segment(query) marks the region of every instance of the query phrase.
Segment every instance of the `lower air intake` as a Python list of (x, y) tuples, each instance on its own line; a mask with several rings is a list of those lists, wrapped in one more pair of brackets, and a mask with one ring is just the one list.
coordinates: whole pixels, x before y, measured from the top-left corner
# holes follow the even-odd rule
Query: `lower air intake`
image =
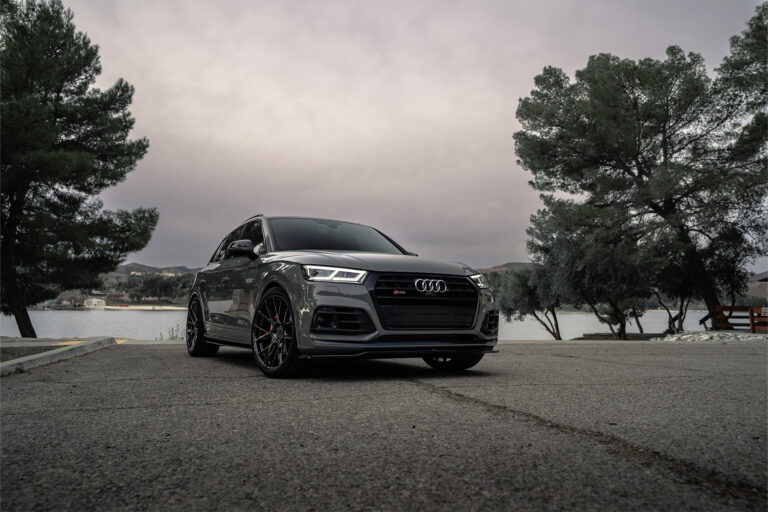
[(353, 308), (321, 306), (316, 309), (312, 323), (311, 331), (317, 333), (347, 335), (364, 334), (374, 332), (374, 327), (367, 313), (361, 309)]

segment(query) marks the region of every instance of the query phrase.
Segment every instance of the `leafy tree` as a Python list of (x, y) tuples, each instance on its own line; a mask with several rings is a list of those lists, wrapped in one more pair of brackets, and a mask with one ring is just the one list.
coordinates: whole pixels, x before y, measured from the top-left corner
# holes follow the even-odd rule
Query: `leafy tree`
[(730, 41), (731, 54), (725, 58), (718, 71), (722, 89), (734, 96), (733, 100), (741, 106), (741, 112), (748, 122), (743, 124), (734, 149), (738, 151), (744, 151), (748, 154), (765, 146), (765, 137), (768, 132), (768, 2), (764, 2), (756, 8), (756, 14), (748, 22), (748, 28), (740, 35), (733, 36)]
[(517, 116), (523, 128), (514, 135), (520, 165), (533, 174), (532, 186), (544, 192), (559, 191), (580, 195), (589, 206), (619, 208), (632, 218), (641, 236), (637, 243), (649, 244), (658, 239), (676, 240), (692, 279), (695, 293), (703, 298), (711, 314), (719, 303), (719, 284), (707, 253), (718, 252), (717, 245), (734, 239), (732, 234), (737, 232), (740, 248), (750, 256), (765, 254), (768, 228), (768, 194), (766, 88), (767, 81), (766, 4), (760, 5), (746, 32), (731, 39), (731, 56), (725, 59), (714, 80), (707, 75), (702, 56), (669, 46), (666, 60), (645, 59), (634, 61), (603, 53), (589, 58), (586, 68), (577, 71), (573, 83), (562, 70), (548, 66), (535, 80), (536, 88), (518, 104)]
[(600, 207), (544, 196), (545, 207), (532, 217), (528, 233), (528, 248), (535, 262), (547, 268), (552, 289), (558, 290), (563, 301), (578, 307), (588, 305), (600, 321), (607, 324), (617, 338), (626, 340), (626, 323), (632, 316), (637, 320), (644, 310), (645, 300), (650, 292), (649, 274), (655, 263), (641, 242), (639, 232), (632, 219), (621, 209), (610, 207)]
[(2, 125), (0, 129), (1, 202), (2, 312), (14, 314), (22, 337), (34, 337), (35, 333), (25, 306), (56, 296), (63, 289), (99, 287), (99, 274), (114, 269), (127, 253), (141, 249), (148, 243), (158, 218), (156, 209), (139, 208), (132, 211), (105, 211), (97, 197), (101, 191), (122, 181), (147, 151), (148, 140), (127, 138), (134, 122), (128, 110), (135, 90), (122, 79), (109, 89), (101, 90), (91, 87), (101, 71), (98, 49), (84, 33), (75, 31), (72, 13), (57, 0), (18, 3), (2, 0), (0, 11), (2, 17), (0, 77)]
[(560, 297), (550, 278), (550, 271), (541, 265), (533, 265), (530, 267), (502, 274), (492, 273), (489, 279), (501, 311), (509, 321), (513, 316), (520, 321), (527, 316), (534, 317), (555, 340), (562, 340), (556, 310), (560, 305)]

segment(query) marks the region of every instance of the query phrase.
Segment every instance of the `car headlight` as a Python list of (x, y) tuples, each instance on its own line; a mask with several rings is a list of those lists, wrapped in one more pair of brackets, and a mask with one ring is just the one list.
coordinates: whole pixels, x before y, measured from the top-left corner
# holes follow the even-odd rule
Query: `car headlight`
[(352, 269), (311, 265), (303, 265), (303, 269), (306, 279), (313, 281), (325, 281), (354, 283), (361, 284), (367, 275), (367, 271)]
[(489, 288), (489, 284), (487, 280), (483, 274), (475, 274), (468, 277), (477, 285), (478, 288), (482, 289)]

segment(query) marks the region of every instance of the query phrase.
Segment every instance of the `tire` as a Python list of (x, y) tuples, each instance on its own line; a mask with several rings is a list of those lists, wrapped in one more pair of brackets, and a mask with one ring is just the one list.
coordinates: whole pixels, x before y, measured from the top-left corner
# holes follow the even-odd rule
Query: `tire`
[(443, 371), (459, 371), (468, 369), (474, 366), (480, 362), (484, 355), (485, 354), (467, 354), (448, 356), (434, 356), (424, 357), (423, 360), (430, 366), (436, 370)]
[(295, 318), (290, 300), (287, 294), (280, 288), (275, 287), (267, 291), (262, 298), (256, 310), (252, 324), (251, 346), (254, 360), (259, 368), (269, 378), (289, 378), (299, 376), (304, 370), (304, 362), (299, 359), (299, 353), (295, 327)]
[(219, 346), (208, 342), (205, 337), (205, 327), (202, 308), (199, 299), (193, 298), (188, 307), (188, 312), (186, 328), (186, 344), (189, 355), (195, 357), (209, 357), (214, 356), (218, 353)]

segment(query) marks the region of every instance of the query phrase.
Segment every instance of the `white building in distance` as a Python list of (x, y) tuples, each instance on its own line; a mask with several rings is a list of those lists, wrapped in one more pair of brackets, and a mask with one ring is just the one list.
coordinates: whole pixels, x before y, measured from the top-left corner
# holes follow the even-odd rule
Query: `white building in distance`
[(106, 301), (103, 299), (93, 298), (89, 298), (84, 301), (84, 306), (88, 308), (102, 308), (106, 306)]

